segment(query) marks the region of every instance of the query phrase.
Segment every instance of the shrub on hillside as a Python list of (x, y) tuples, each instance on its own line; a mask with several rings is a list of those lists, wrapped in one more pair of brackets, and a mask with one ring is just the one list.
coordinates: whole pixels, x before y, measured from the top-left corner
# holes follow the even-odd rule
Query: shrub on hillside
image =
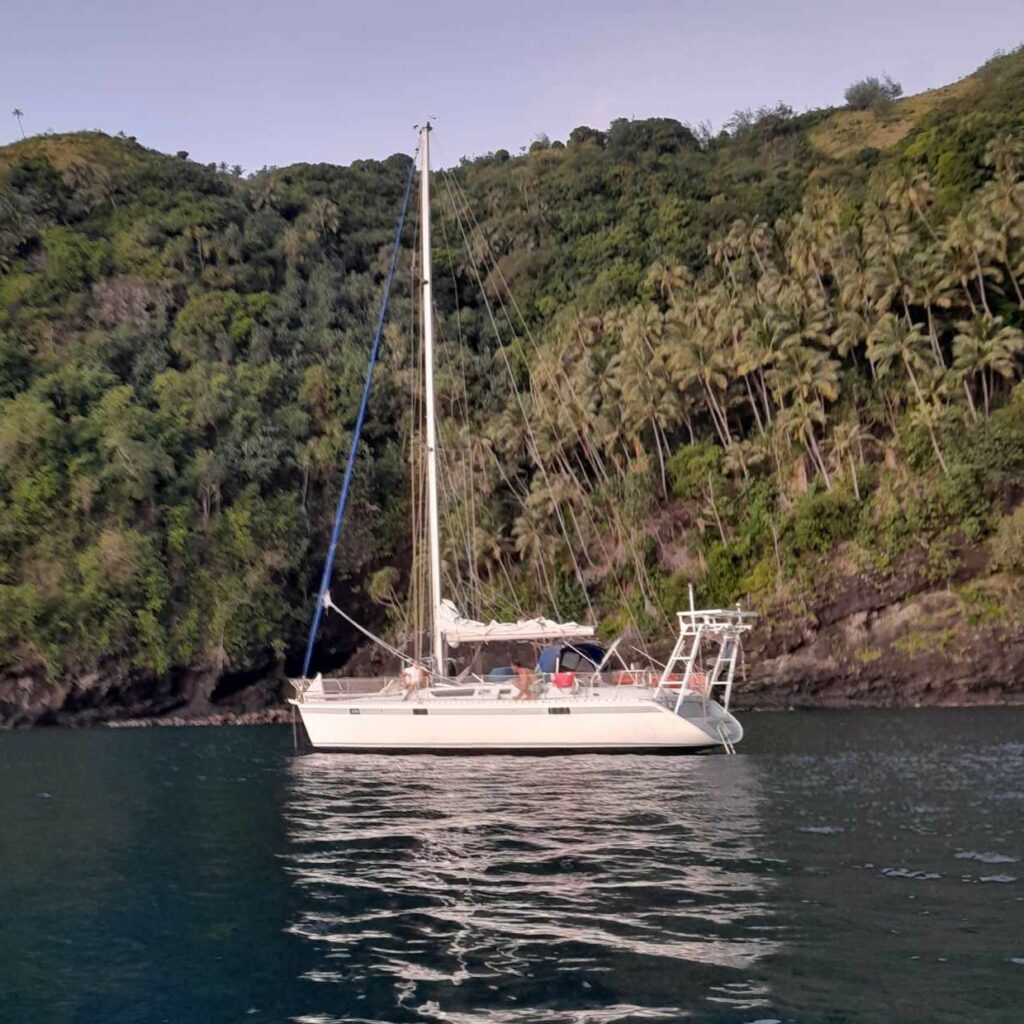
[(885, 109), (903, 93), (902, 86), (887, 74), (881, 79), (871, 76), (850, 85), (846, 90), (844, 95), (848, 107), (855, 110), (863, 110), (872, 109), (878, 112)]
[(1001, 570), (1024, 575), (1024, 506), (1020, 506), (1012, 513), (1005, 516), (1000, 522), (991, 543), (993, 561)]

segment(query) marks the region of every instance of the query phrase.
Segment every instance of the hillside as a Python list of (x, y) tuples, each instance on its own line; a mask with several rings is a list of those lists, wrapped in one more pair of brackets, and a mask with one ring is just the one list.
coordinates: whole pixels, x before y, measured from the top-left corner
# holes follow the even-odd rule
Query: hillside
[[(479, 614), (552, 611), (655, 637), (693, 578), (709, 601), (751, 600), (767, 613), (758, 645), (758, 703), (945, 702), (1012, 698), (1024, 659), (1022, 475), (1024, 471), (1024, 51), (994, 59), (968, 79), (876, 112), (756, 110), (709, 139), (672, 120), (616, 121), (605, 131), (581, 127), (563, 142), (539, 141), (521, 158), (500, 150), (439, 178), (434, 254), (442, 352), (445, 473), (459, 485), (447, 506), (449, 590)], [(359, 390), (409, 158), (272, 169), (251, 177), (146, 150), (133, 139), (81, 133), (37, 137), (0, 149), (0, 723), (112, 716), (273, 700), (276, 674), (296, 667)], [(383, 629), (407, 629), (408, 403), (414, 393), (410, 224), (334, 595)], [(331, 626), (320, 651), (325, 666), (352, 654), (352, 635)], [(533, 434), (522, 429), (519, 401), (529, 408)]]
[(864, 150), (885, 150), (903, 140), (923, 118), (937, 109), (951, 106), (951, 100), (960, 103), (981, 101), (985, 94), (984, 76), (973, 75), (952, 84), (894, 101), (887, 110), (860, 110), (842, 109), (831, 112), (821, 125), (812, 130), (810, 136), (812, 145), (827, 156), (834, 158), (846, 158)]

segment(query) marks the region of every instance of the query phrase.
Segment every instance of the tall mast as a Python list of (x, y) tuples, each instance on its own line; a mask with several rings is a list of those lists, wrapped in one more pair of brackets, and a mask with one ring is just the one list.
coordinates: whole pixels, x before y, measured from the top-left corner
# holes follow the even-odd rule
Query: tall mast
[(431, 273), (430, 194), (429, 174), (430, 170), (429, 145), (431, 127), (429, 122), (420, 129), (421, 173), (421, 218), (422, 310), (424, 330), (425, 396), (428, 518), (430, 568), (433, 671), (439, 675), (444, 674), (445, 666), (444, 640), (440, 625), (441, 585), (441, 565), (439, 531), (436, 424), (434, 382), (434, 342)]

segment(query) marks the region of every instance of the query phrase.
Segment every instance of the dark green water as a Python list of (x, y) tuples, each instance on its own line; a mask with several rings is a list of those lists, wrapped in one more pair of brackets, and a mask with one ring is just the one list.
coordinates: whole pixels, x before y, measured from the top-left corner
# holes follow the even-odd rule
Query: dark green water
[(1024, 1019), (1024, 711), (990, 710), (748, 715), (742, 756), (676, 758), (391, 758), (293, 754), (288, 728), (109, 730), (1, 735), (0, 741), (0, 1023), (209, 1024), (228, 1022), (442, 1021), (463, 1024), (659, 1021), (1013, 1022)]

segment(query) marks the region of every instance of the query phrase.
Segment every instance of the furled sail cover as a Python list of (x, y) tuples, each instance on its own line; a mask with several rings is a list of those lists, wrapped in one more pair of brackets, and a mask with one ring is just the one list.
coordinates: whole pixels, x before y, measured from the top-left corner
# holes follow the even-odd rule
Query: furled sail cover
[(502, 641), (547, 641), (590, 637), (594, 635), (594, 627), (572, 623), (560, 623), (544, 618), (538, 618), (509, 623), (496, 622), (484, 623), (463, 617), (451, 600), (444, 599), (438, 611), (439, 624), (448, 644), (454, 647), (462, 643), (472, 643)]

